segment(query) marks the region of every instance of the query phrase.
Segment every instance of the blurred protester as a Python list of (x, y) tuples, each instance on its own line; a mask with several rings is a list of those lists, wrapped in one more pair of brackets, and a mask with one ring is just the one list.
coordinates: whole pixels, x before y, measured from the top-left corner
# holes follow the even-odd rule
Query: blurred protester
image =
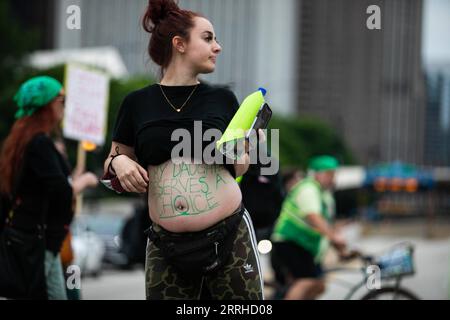
[(69, 180), (70, 171), (64, 158), (56, 148), (51, 138), (51, 134), (63, 119), (65, 95), (61, 84), (56, 80), (46, 75), (30, 79), (22, 85), (14, 98), (19, 110), (15, 113), (16, 120), (4, 143), (0, 158), (0, 191), (9, 199), (11, 204), (1, 236), (0, 249), (0, 294), (9, 298), (28, 299), (66, 299), (65, 283), (59, 253), (73, 215), (73, 197), (89, 186), (95, 186), (98, 179), (90, 172)]
[[(74, 260), (74, 254), (72, 244), (72, 236), (69, 225), (64, 227), (68, 231), (61, 246), (60, 256), (64, 278), (64, 283), (66, 283), (70, 274), (67, 273), (67, 270)], [(93, 179), (93, 174), (85, 172), (84, 164), (77, 164), (68, 180), (77, 180), (82, 176), (89, 177), (88, 180), (89, 187), (95, 187), (98, 183), (98, 178)], [(67, 152), (66, 145), (62, 136), (60, 130), (56, 130), (53, 136), (53, 141), (56, 148), (60, 153), (66, 162), (67, 166), (71, 168)], [(69, 288), (66, 284), (65, 288), (68, 300), (81, 300), (81, 290), (76, 288)], [(72, 209), (75, 213), (76, 205), (76, 193), (72, 199)], [(48, 275), (50, 268), (46, 268), (47, 282), (47, 286), (50, 287), (49, 281), (52, 279)], [(56, 288), (61, 287), (56, 283)], [(54, 277), (58, 278), (57, 273)]]
[(302, 173), (298, 168), (291, 167), (285, 168), (283, 168), (281, 176), (283, 186), (286, 194), (288, 194), (297, 183), (303, 178)]
[(343, 255), (346, 244), (339, 234), (334, 230), (331, 224), (335, 209), (335, 202), (331, 192), (334, 185), (335, 170), (338, 166), (338, 162), (333, 156), (319, 156), (310, 160), (308, 176), (292, 187), (283, 204), (280, 216), (277, 221), (272, 235), (273, 247), (271, 258), (277, 282), (288, 288), (284, 298), (292, 300), (303, 299), (316, 299), (325, 289), (325, 284), (321, 278), (322, 274), (321, 262), (329, 242)]
[(242, 197), (245, 207), (249, 210), (255, 230), (256, 236), (258, 242), (265, 239), (269, 239), (272, 232), (273, 226), (280, 212), (282, 203), (285, 195), (285, 191), (279, 171), (273, 175), (261, 175), (261, 164), (251, 164), (248, 171), (243, 177), (240, 183), (240, 187), (242, 192)]
[(135, 205), (133, 214), (125, 223), (121, 233), (121, 252), (125, 254), (127, 258), (127, 261), (129, 268), (135, 264), (145, 265), (145, 254), (147, 242), (147, 236), (145, 232), (150, 226), (151, 222), (148, 214), (149, 210), (147, 198), (146, 195), (140, 198), (143, 199)]

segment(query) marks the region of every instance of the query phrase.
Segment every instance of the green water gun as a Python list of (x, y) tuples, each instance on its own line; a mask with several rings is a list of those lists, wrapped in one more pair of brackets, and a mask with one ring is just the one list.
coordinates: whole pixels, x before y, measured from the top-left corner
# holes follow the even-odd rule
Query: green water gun
[[(263, 88), (259, 88), (257, 91), (246, 97), (233, 117), (221, 138), (216, 144), (217, 149), (224, 155), (229, 156), (235, 149), (236, 144), (241, 140), (245, 139), (246, 131), (250, 129), (260, 108), (265, 102), (264, 97), (267, 91)], [(231, 156), (234, 160), (236, 158)]]
[[(217, 149), (223, 154), (231, 158), (236, 159), (234, 155), (236, 145), (241, 141), (246, 138), (246, 133), (251, 127), (261, 107), (265, 102), (265, 96), (267, 91), (263, 88), (258, 88), (257, 91), (247, 96), (241, 104), (225, 131), (221, 138), (216, 144)], [(236, 179), (238, 183), (242, 180), (242, 177), (237, 177)]]

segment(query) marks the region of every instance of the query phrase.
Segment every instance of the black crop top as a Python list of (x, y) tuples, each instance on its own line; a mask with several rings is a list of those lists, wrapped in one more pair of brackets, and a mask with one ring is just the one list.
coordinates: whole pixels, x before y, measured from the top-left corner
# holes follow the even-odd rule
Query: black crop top
[[(187, 103), (180, 112), (176, 112), (165, 99), (158, 84), (151, 85), (131, 93), (126, 96), (120, 108), (113, 131), (113, 141), (133, 147), (139, 163), (145, 168), (149, 165), (159, 165), (171, 159), (172, 148), (180, 142), (171, 140), (172, 133), (175, 129), (184, 128), (191, 134), (191, 156), (195, 156), (194, 143), (200, 137), (203, 152), (206, 146), (211, 143), (212, 139), (208, 141), (202, 141), (203, 133), (208, 129), (217, 129), (223, 133), (239, 107), (239, 103), (233, 92), (223, 87), (213, 86), (204, 83), (200, 83)], [(178, 108), (182, 105), (192, 91), (195, 86), (162, 86), (164, 92), (171, 103)], [(226, 159), (222, 158), (225, 168), (235, 177), (234, 165), (224, 163)], [(201, 131), (194, 132), (194, 121), (201, 120)], [(197, 128), (200, 128), (200, 123), (197, 122)]]

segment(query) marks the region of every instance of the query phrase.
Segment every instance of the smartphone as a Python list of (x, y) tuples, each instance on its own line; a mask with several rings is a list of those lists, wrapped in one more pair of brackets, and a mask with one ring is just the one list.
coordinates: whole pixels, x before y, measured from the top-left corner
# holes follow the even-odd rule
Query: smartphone
[(270, 120), (272, 115), (272, 111), (268, 104), (264, 103), (259, 110), (254, 120), (250, 129), (247, 133), (246, 138), (248, 139), (253, 128), (253, 131), (254, 129), (257, 135), (258, 128), (259, 129), (266, 129)]

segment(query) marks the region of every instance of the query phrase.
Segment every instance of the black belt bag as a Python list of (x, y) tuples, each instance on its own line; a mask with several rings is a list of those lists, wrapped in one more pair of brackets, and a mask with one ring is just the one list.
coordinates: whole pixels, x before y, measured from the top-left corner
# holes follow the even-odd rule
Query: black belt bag
[(215, 225), (207, 229), (197, 232), (173, 233), (163, 229), (159, 226), (151, 226), (148, 232), (148, 237), (160, 250), (165, 259), (182, 274), (195, 277), (210, 274), (217, 271), (226, 264), (231, 256), (234, 241), (236, 237), (243, 214), (243, 207), (241, 206), (237, 212)]

